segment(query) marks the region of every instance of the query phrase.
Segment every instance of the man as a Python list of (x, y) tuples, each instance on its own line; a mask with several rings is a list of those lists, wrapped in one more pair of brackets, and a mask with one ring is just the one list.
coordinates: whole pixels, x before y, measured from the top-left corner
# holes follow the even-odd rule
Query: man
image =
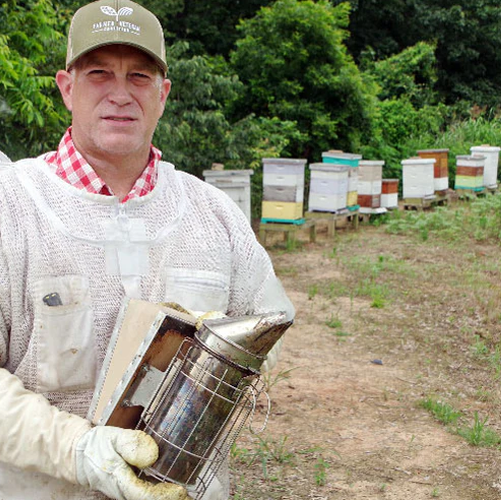
[[(254, 236), (244, 215), (224, 193), (160, 160), (161, 153), (151, 145), (152, 136), (170, 90), (162, 29), (154, 14), (128, 0), (99, 0), (77, 11), (70, 26), (66, 70), (57, 72), (56, 81), (63, 99), (72, 116), (72, 123), (55, 153), (0, 166), (0, 367), (0, 500), (71, 500), (115, 498), (122, 500), (181, 500), (187, 497), (184, 488), (171, 484), (155, 485), (138, 479), (129, 465), (142, 468), (155, 461), (158, 450), (152, 438), (141, 432), (108, 427), (92, 427), (85, 418), (123, 298), (130, 297), (156, 302), (176, 302), (188, 309), (239, 315), (284, 310), (292, 317), (293, 309), (273, 271), (269, 257)], [(204, 500), (228, 498), (228, 486), (224, 480), (214, 482), (204, 496)]]

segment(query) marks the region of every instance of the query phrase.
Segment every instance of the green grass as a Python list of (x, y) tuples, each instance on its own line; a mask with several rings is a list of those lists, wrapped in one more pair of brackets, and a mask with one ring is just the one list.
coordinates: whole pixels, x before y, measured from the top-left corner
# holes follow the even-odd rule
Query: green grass
[(470, 425), (458, 425), (462, 414), (454, 409), (451, 405), (433, 399), (429, 397), (419, 402), (420, 406), (428, 411), (439, 421), (448, 427), (450, 431), (464, 438), (472, 446), (501, 448), (501, 436), (496, 432), (487, 426), (488, 416), (482, 419), (476, 411), (474, 414), (474, 422)]
[(446, 403), (440, 402), (429, 397), (419, 402), (419, 406), (420, 406), (428, 411), (439, 421), (445, 425), (456, 424), (461, 416), (461, 413), (457, 411), (450, 405)]

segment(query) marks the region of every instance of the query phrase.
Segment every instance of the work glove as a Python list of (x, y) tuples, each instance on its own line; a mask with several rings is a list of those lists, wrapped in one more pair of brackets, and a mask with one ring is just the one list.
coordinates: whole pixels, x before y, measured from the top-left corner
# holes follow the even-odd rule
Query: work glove
[(158, 459), (158, 446), (152, 437), (142, 431), (111, 427), (99, 426), (91, 429), (84, 434), (76, 444), (76, 477), (80, 484), (91, 489), (100, 491), (110, 498), (118, 500), (185, 500), (189, 498), (184, 487), (170, 483), (161, 483), (155, 484), (139, 479), (130, 466), (142, 469), (153, 464)]
[(129, 465), (143, 469), (157, 460), (158, 448), (154, 440), (143, 432), (112, 427), (92, 427), (89, 421), (76, 415), (65, 412), (50, 404), (46, 398), (25, 388), (19, 378), (0, 367), (0, 404), (2, 415), (0, 422), (0, 461), (22, 469), (43, 473), (53, 477), (100, 491), (114, 500), (189, 500), (186, 492), (182, 487), (168, 483), (154, 485), (138, 478)]

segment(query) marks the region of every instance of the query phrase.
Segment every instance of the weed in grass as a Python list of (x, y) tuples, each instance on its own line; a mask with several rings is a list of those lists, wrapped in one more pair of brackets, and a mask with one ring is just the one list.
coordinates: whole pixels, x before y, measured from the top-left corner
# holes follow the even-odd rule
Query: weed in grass
[(332, 314), (330, 318), (330, 319), (325, 322), (325, 323), (329, 328), (338, 329), (336, 328), (341, 328), (342, 324), (341, 320), (337, 317), (334, 317)]
[(483, 339), (482, 340), (480, 336), (476, 335), (474, 336), (475, 340), (473, 346), (473, 350), (475, 355), (479, 357), (483, 357), (487, 355), (489, 351), (489, 350)]
[(277, 275), (282, 276), (290, 276), (294, 277), (298, 275), (298, 271), (297, 267), (293, 266), (289, 267), (281, 268), (276, 268)]
[(499, 447), (501, 444), (501, 436), (487, 426), (488, 416), (486, 416), (483, 420), (479, 417), (478, 412), (475, 412), (473, 425), (470, 427), (463, 427), (458, 429), (457, 433), (464, 438), (465, 438), (468, 443), (474, 446), (489, 447)]
[(269, 372), (265, 372), (262, 376), (263, 384), (264, 382), (266, 392), (270, 392), (271, 388), (277, 384), (285, 380), (288, 380), (292, 371), (299, 367), (294, 367), (296, 368), (291, 368), (286, 370), (282, 370), (276, 374), (273, 374)]
[(481, 388), (476, 391), (476, 396), (479, 401), (483, 402), (487, 402), (492, 400), (492, 393), (484, 388)]
[(329, 463), (325, 461), (323, 457), (318, 457), (317, 461), (315, 464), (315, 483), (319, 486), (324, 486), (326, 483), (326, 472), (329, 467), (330, 467)]
[(493, 353), (490, 354), (489, 358), (489, 362), (495, 373), (495, 379), (496, 381), (500, 379), (501, 377), (501, 350), (499, 345), (497, 345)]
[(428, 397), (428, 398), (419, 402), (419, 406), (420, 406), (430, 412), (435, 418), (441, 422), (446, 425), (452, 424), (456, 424), (461, 415), (461, 413), (457, 411), (449, 404), (440, 402)]
[(308, 287), (308, 300), (313, 300), (316, 295), (317, 295), (318, 291), (318, 285), (314, 284)]

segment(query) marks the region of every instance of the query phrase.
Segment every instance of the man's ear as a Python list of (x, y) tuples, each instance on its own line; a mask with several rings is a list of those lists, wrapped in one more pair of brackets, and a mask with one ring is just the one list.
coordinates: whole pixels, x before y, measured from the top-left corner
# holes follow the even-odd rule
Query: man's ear
[(161, 94), (160, 99), (161, 97), (162, 113), (165, 106), (166, 100), (170, 92), (171, 86), (171, 81), (168, 79), (164, 79), (162, 83), (161, 92)]
[(65, 105), (68, 110), (72, 112), (72, 97), (73, 77), (68, 71), (61, 70), (56, 73), (56, 82), (62, 96)]

